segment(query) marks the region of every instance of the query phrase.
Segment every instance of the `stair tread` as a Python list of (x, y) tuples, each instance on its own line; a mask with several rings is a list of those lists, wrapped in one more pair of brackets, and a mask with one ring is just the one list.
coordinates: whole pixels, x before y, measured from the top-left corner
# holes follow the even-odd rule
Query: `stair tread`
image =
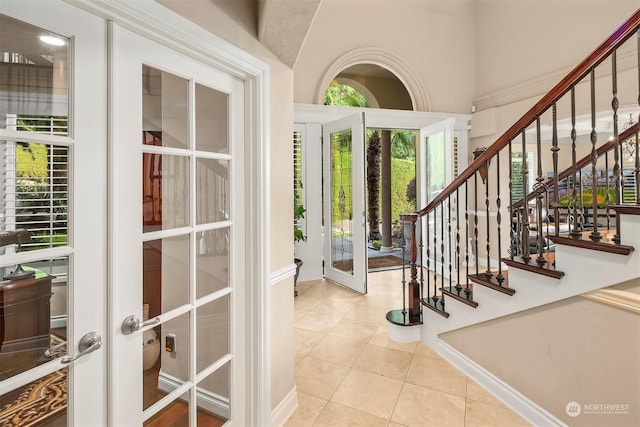
[(455, 289), (457, 288), (452, 286), (450, 291), (449, 288), (441, 288), (442, 293), (456, 300), (475, 308), (478, 306), (478, 302), (473, 300), (473, 284), (469, 284), (469, 293), (468, 298), (465, 292), (467, 286), (463, 286), (459, 289)]
[(511, 267), (517, 268), (554, 278), (559, 279), (564, 276), (564, 272), (555, 269), (555, 253), (543, 254), (547, 262), (541, 266), (537, 262), (537, 254), (532, 254), (528, 262), (521, 257), (507, 258), (502, 258), (501, 261)]
[(617, 244), (611, 241), (610, 238), (606, 238), (598, 242), (593, 241), (588, 238), (589, 231), (578, 237), (572, 237), (568, 234), (561, 234), (557, 236), (553, 235), (546, 236), (556, 244), (565, 245), (575, 247), (579, 247), (592, 250), (623, 255), (628, 255), (634, 251), (634, 247), (627, 245)]
[(425, 298), (420, 300), (421, 304), (426, 307), (446, 318), (449, 318), (449, 313), (445, 311), (443, 303), (444, 299), (440, 297), (435, 303), (433, 298), (429, 297), (430, 298)]
[(484, 272), (476, 274), (469, 274), (469, 279), (478, 284), (509, 295), (513, 295), (515, 293), (515, 289), (508, 287), (508, 271), (502, 271), (502, 275), (504, 279), (500, 282), (498, 279), (498, 272)]

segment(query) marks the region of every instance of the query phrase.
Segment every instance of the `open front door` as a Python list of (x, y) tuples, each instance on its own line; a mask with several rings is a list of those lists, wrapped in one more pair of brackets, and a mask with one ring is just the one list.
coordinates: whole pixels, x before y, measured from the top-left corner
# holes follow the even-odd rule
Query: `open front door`
[(324, 203), (324, 246), (325, 274), (326, 278), (361, 293), (366, 293), (367, 264), (366, 243), (364, 140), (365, 133), (364, 112), (323, 125)]
[[(418, 210), (425, 208), (455, 177), (456, 165), (457, 142), (454, 136), (455, 119), (448, 119), (420, 129), (420, 152), (419, 169)], [(458, 201), (452, 198), (446, 201), (431, 214), (422, 225), (428, 227), (429, 242), (425, 242), (423, 253), (423, 260), (429, 255), (431, 269), (445, 277), (449, 276), (448, 266), (453, 255), (450, 240), (442, 238), (447, 230), (451, 219), (455, 220), (455, 213), (452, 213)]]

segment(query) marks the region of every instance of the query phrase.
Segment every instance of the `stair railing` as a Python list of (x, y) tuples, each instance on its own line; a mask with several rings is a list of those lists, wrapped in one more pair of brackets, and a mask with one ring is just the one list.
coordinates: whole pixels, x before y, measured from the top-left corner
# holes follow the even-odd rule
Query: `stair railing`
[[(475, 307), (472, 281), (510, 295), (516, 291), (508, 286), (507, 273), (503, 263), (559, 278), (564, 274), (555, 270), (555, 255), (547, 235), (560, 235), (564, 221), (568, 224), (566, 233), (578, 242), (588, 241), (592, 244), (621, 244), (618, 216), (610, 212), (623, 203), (640, 204), (638, 145), (639, 125), (635, 123), (619, 132), (618, 113), (621, 104), (634, 115), (640, 110), (627, 100), (635, 98), (640, 105), (640, 8), (488, 148), (476, 149), (474, 161), (439, 193), (408, 222), (416, 249), (411, 251), (411, 273), (411, 282), (419, 283), (421, 304), (447, 317), (444, 295)], [(577, 111), (586, 111), (590, 123), (588, 142), (580, 141)], [(623, 198), (626, 178), (634, 180), (635, 193), (632, 200)], [(597, 141), (605, 126), (611, 129), (611, 139), (603, 144)], [(568, 158), (571, 165), (569, 169), (559, 173), (560, 158)], [(610, 111), (598, 98), (604, 91), (609, 92)], [(634, 152), (635, 165), (626, 170), (630, 149)], [(508, 163), (508, 185), (504, 184), (505, 173), (499, 167)], [(578, 218), (587, 218), (586, 210), (591, 209), (592, 224), (588, 224)], [(409, 300), (408, 312), (415, 313), (415, 297)], [(518, 170), (513, 154), (519, 152), (522, 163)], [(563, 149), (562, 139), (571, 140), (571, 150)], [(588, 154), (578, 162), (578, 152), (588, 148)], [(570, 129), (559, 129), (563, 121), (570, 122)], [(507, 190), (509, 194), (506, 209), (502, 197)], [(637, 45), (628, 42), (636, 34)], [(509, 256), (501, 257), (506, 246)], [(610, 238), (605, 230), (615, 230)], [(551, 147), (543, 152), (543, 143)], [(606, 225), (598, 224), (601, 219), (606, 220)], [(619, 93), (618, 81), (624, 90)], [(548, 220), (551, 209), (553, 221)], [(505, 224), (502, 217), (509, 215)], [(585, 239), (585, 230), (590, 232)]]

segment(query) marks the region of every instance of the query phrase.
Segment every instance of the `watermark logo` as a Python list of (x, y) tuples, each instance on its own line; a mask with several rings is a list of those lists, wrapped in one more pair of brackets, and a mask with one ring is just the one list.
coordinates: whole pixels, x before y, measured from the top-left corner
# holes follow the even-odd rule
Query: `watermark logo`
[(568, 416), (572, 417), (576, 417), (581, 414), (586, 415), (628, 415), (630, 406), (629, 404), (615, 403), (589, 403), (581, 405), (580, 403), (573, 401), (566, 404), (565, 409)]
[(568, 416), (573, 417), (577, 417), (581, 412), (581, 406), (579, 403), (572, 401), (567, 404), (565, 409)]

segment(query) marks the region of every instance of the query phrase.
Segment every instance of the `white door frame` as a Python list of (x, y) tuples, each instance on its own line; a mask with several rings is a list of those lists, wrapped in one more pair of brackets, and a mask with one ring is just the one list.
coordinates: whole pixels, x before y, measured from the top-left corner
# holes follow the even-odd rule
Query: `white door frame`
[[(245, 204), (253, 214), (247, 215), (246, 234), (246, 258), (256, 261), (246, 271), (247, 288), (246, 331), (248, 338), (246, 367), (251, 371), (250, 385), (247, 389), (246, 407), (251, 409), (245, 418), (250, 425), (268, 425), (271, 416), (270, 307), (270, 237), (268, 220), (270, 209), (269, 175), (269, 68), (267, 64), (198, 26), (187, 21), (170, 10), (152, 0), (64, 0), (128, 29), (213, 67), (223, 70), (245, 82), (247, 124), (245, 130), (245, 164), (247, 188), (245, 195)], [(110, 317), (108, 321), (110, 333), (109, 340), (113, 340), (122, 320)], [(111, 305), (116, 303), (109, 295)], [(118, 393), (116, 389), (109, 393)]]

